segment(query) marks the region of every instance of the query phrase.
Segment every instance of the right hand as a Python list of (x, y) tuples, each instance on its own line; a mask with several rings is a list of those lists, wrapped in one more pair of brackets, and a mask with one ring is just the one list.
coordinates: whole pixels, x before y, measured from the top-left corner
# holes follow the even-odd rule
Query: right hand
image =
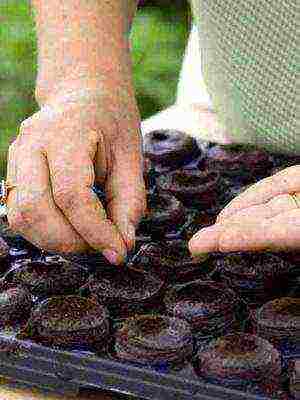
[[(29, 118), (22, 122), (19, 134), (9, 148), (7, 182), (18, 187), (11, 190), (8, 197), (8, 220), (10, 227), (35, 245), (46, 250), (63, 253), (100, 251), (114, 264), (122, 264), (127, 251), (134, 246), (135, 234), (134, 230), (145, 210), (146, 205), (144, 184), (142, 170), (142, 155), (139, 114), (134, 95), (129, 94), (121, 101), (112, 89), (110, 95), (88, 94), (82, 88), (78, 95), (72, 93), (72, 99), (65, 95), (55, 97)], [(109, 209), (105, 210), (91, 188), (94, 182), (105, 186)], [(111, 251), (117, 254), (110, 257)]]

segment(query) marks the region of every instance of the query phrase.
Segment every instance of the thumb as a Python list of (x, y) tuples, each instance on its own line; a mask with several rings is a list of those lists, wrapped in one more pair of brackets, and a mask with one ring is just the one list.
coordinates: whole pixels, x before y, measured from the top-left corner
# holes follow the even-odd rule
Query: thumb
[(117, 226), (122, 236), (128, 251), (133, 250), (135, 243), (135, 231), (140, 219), (145, 212), (146, 208), (146, 194), (145, 185), (143, 177), (143, 162), (141, 138), (139, 124), (135, 121), (129, 124), (126, 120), (126, 126), (119, 124), (118, 135), (115, 142), (111, 144), (111, 169), (108, 171), (106, 183), (107, 211), (109, 217)]

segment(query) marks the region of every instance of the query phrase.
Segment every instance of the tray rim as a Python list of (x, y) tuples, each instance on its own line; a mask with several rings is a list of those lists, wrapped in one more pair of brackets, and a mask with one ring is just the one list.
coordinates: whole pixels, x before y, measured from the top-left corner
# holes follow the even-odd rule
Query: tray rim
[[(2, 344), (8, 346), (6, 351), (4, 350), (0, 351), (0, 365), (15, 369), (15, 371), (20, 370), (29, 369), (21, 365), (25, 360), (36, 361), (40, 360), (48, 362), (53, 375), (57, 377), (57, 381), (64, 381), (64, 367), (71, 372), (72, 378), (68, 380), (68, 383), (78, 383), (78, 388), (86, 386), (91, 386), (114, 391), (114, 385), (100, 385), (94, 382), (85, 381), (81, 381), (79, 375), (81, 371), (89, 372), (113, 378), (118, 378), (128, 384), (127, 392), (134, 396), (142, 396), (142, 390), (134, 390), (136, 384), (157, 390), (154, 386), (161, 388), (163, 393), (166, 389), (169, 393), (168, 399), (178, 399), (178, 394), (187, 395), (190, 399), (217, 400), (222, 400), (230, 398), (232, 400), (270, 400), (275, 399), (266, 396), (254, 394), (201, 381), (197, 382), (191, 379), (172, 373), (162, 373), (148, 368), (138, 367), (118, 361), (102, 358), (94, 353), (81, 354), (77, 354), (71, 351), (55, 349), (48, 347), (29, 341), (20, 340), (0, 332), (0, 339)], [(49, 371), (40, 371), (30, 368), (33, 373), (43, 374), (48, 375)], [(21, 350), (19, 354), (10, 351), (10, 346), (13, 349)], [(4, 377), (15, 378), (10, 373)], [(57, 368), (53, 371), (53, 362)], [(38, 379), (35, 386), (40, 386)], [(123, 391), (116, 387), (117, 392)], [(4, 376), (2, 370), (0, 376)], [(166, 398), (160, 397), (159, 400)], [(155, 399), (152, 395), (150, 398)]]

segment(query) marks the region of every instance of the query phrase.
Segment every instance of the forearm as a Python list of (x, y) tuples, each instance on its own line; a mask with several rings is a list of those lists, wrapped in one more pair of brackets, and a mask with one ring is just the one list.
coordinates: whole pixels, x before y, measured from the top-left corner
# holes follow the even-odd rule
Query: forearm
[(38, 71), (35, 94), (37, 101), (40, 105), (46, 103), (48, 98), (53, 96), (57, 93), (65, 90), (66, 82), (77, 82), (88, 87), (101, 90), (104, 81), (111, 80), (127, 80), (131, 85), (131, 57), (129, 43), (129, 32), (136, 10), (137, 0), (52, 0), (31, 0), (35, 18), (38, 43)]

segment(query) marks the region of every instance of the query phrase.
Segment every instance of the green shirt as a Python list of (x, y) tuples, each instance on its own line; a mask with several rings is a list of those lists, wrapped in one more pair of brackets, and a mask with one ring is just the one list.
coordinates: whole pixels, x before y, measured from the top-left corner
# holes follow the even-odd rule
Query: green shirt
[(299, 22), (299, 8), (294, 0), (190, 0), (194, 18), (198, 28), (203, 70), (203, 77), (219, 120), (239, 143), (251, 143), (269, 150), (294, 154), (300, 154), (299, 118), (299, 101), (296, 105), (296, 98), (299, 67), (299, 52), (297, 46), (297, 19)]

